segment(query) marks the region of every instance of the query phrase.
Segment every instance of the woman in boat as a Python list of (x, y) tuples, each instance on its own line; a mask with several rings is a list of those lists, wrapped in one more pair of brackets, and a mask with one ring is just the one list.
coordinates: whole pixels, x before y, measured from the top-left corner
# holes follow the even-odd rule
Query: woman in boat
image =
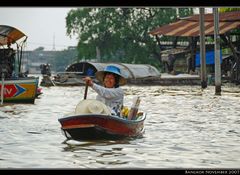
[(96, 98), (98, 100), (104, 103), (109, 107), (110, 107), (112, 115), (120, 115), (120, 112), (123, 106), (124, 92), (122, 88), (120, 88), (120, 85), (124, 85), (126, 84), (126, 80), (124, 76), (122, 75), (120, 69), (117, 67), (112, 65), (108, 65), (103, 71), (100, 71), (96, 72), (96, 77), (103, 85), (104, 86), (97, 85), (99, 84), (94, 83), (90, 77), (87, 77), (83, 78), (87, 85), (91, 87), (98, 94)]

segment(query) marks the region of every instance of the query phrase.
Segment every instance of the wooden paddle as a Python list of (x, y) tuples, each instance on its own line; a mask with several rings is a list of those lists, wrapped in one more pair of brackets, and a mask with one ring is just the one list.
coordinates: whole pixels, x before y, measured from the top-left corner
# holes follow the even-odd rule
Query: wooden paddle
[(84, 100), (87, 98), (88, 85), (88, 83), (86, 81), (85, 87)]

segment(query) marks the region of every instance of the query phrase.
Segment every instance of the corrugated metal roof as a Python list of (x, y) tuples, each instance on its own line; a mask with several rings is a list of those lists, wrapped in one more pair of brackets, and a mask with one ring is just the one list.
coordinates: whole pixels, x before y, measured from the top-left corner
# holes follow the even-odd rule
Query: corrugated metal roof
[[(156, 35), (175, 36), (199, 36), (199, 15), (194, 15), (183, 19), (181, 19), (173, 23), (168, 24), (161, 27), (159, 27), (149, 33), (152, 35)], [(240, 11), (235, 11), (231, 12), (219, 13), (219, 34), (223, 34), (233, 29), (238, 28), (240, 27)], [(205, 14), (204, 18), (205, 28), (205, 35), (214, 35), (214, 19), (213, 14)]]

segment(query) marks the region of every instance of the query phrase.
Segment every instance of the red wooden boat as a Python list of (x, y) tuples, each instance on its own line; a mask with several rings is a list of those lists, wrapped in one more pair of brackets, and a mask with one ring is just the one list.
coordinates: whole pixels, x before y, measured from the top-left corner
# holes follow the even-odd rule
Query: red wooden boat
[(144, 112), (142, 115), (133, 120), (130, 120), (116, 116), (112, 116), (100, 114), (93, 114), (75, 115), (64, 117), (57, 120), (61, 123), (61, 128), (63, 132), (67, 139), (82, 140), (102, 140), (100, 139), (114, 140), (128, 137), (132, 138), (134, 137), (138, 137), (142, 135), (144, 131), (144, 122), (146, 115)]

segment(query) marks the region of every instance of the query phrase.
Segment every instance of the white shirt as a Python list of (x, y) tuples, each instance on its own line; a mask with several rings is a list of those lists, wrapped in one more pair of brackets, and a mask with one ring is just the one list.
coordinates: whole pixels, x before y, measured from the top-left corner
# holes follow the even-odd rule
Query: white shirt
[(121, 109), (123, 105), (124, 92), (120, 87), (116, 88), (106, 88), (95, 83), (93, 83), (92, 89), (96, 91), (98, 95), (97, 95), (96, 99), (102, 102), (107, 105), (111, 109), (113, 114), (118, 115), (120, 114)]

